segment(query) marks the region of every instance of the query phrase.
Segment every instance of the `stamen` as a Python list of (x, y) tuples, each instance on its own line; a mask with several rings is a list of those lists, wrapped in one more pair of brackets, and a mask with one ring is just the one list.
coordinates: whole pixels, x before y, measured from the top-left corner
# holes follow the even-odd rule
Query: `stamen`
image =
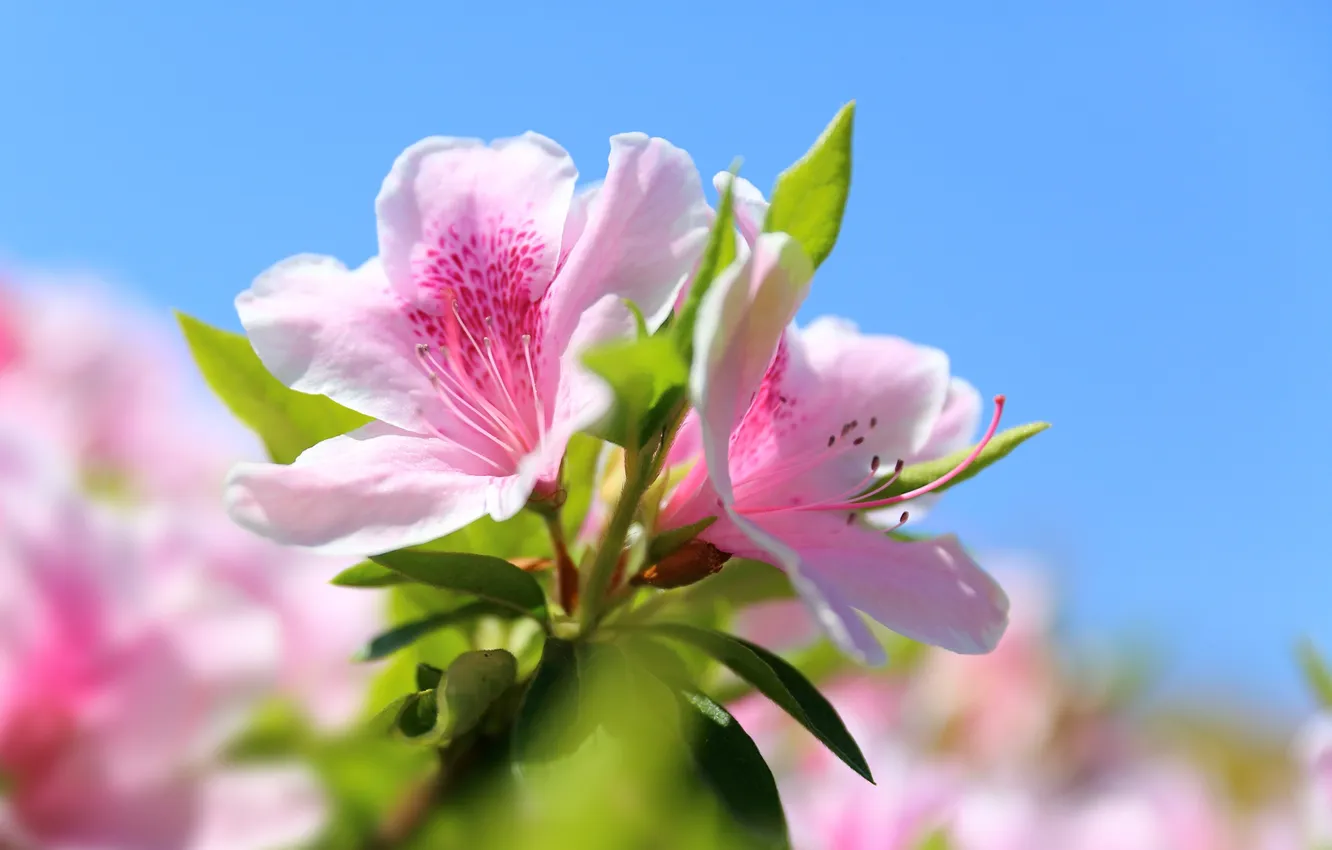
[(899, 529), (905, 525), (909, 519), (910, 516), (909, 511), (903, 511), (899, 518), (899, 522), (894, 526), (886, 530), (886, 533), (891, 533)]
[(531, 334), (523, 334), (521, 339), (530, 385), (534, 400), (537, 418), (539, 445), (544, 448), (546, 437), (546, 430), (544, 408), (537, 385), (531, 354)]
[(999, 395), (994, 398), (995, 410), (991, 423), (982, 439), (962, 462), (945, 475), (928, 484), (907, 493), (879, 500), (855, 503), (856, 509), (868, 509), (906, 502), (937, 489), (951, 481), (968, 468), (983, 451), (996, 433), (1006, 401), (1005, 395)]
[[(430, 381), (439, 396), (462, 423), (481, 434), (493, 442), (507, 454), (512, 451), (512, 447), (505, 443), (493, 434), (491, 429), (473, 419), (459, 406), (459, 402), (484, 420), (484, 416), (472, 406), (466, 397), (446, 384), (443, 379), (442, 372), (435, 369), (439, 365), (430, 352), (428, 346), (418, 344), (417, 349), (418, 357), (426, 369)], [(431, 426), (438, 436), (444, 436)]]

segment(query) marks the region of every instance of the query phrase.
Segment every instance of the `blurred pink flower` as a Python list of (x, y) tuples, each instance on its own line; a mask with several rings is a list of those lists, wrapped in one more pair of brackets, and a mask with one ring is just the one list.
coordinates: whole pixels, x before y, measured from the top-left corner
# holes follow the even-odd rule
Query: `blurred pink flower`
[(1021, 557), (997, 555), (980, 559), (1007, 590), (1011, 603), (1009, 627), (993, 652), (978, 658), (938, 652), (929, 653), (912, 679), (907, 699), (914, 722), (947, 736), (951, 746), (960, 749), (968, 759), (993, 767), (1015, 767), (1032, 760), (1051, 740), (1060, 707), (1060, 681), (1052, 638), (1053, 607), (1045, 577)]
[(277, 541), (350, 553), (377, 552), (435, 539), (486, 515), (503, 521), (522, 509), (530, 497), (550, 494), (569, 436), (602, 416), (610, 399), (604, 384), (579, 366), (578, 353), (589, 344), (632, 333), (632, 318), (621, 298), (631, 299), (648, 315), (660, 313), (695, 262), (706, 236), (709, 213), (698, 174), (687, 154), (662, 140), (632, 133), (613, 137), (605, 184), (575, 196), (576, 169), (566, 151), (545, 137), (531, 133), (486, 145), (478, 140), (435, 137), (415, 144), (398, 158), (377, 199), (380, 256), (353, 271), (325, 257), (294, 257), (267, 271), (236, 303), (255, 350), (273, 374), (296, 390), (326, 395), (379, 421), (309, 449), (292, 466), (241, 465), (231, 475), (227, 498), (232, 516), (241, 524)]
[(1295, 743), (1296, 757), (1303, 771), (1302, 806), (1301, 819), (1309, 840), (1319, 846), (1325, 843), (1332, 843), (1332, 714), (1324, 712), (1309, 721), (1300, 732)]
[(250, 444), (209, 411), (203, 395), (189, 392), (194, 388), (180, 368), (185, 353), (163, 326), (97, 281), (85, 277), (26, 274), (21, 287), (0, 285), (0, 418), (41, 437), (68, 460), (77, 474), (90, 479), (106, 479), (137, 497), (216, 501), (220, 481), (231, 458)]
[[(758, 235), (751, 252), (720, 275), (701, 304), (690, 387), (695, 409), (683, 428), (681, 446), (700, 445), (706, 463), (696, 463), (669, 499), (659, 522), (662, 528), (682, 527), (710, 516), (721, 516), (700, 537), (725, 553), (774, 563), (784, 569), (819, 624), (843, 650), (868, 663), (883, 663), (884, 651), (857, 611), (906, 636), (958, 652), (983, 653), (994, 647), (1006, 624), (1007, 602), (1003, 592), (950, 535), (911, 543), (896, 540), (862, 520), (862, 513), (909, 501), (924, 491), (883, 499), (860, 500), (875, 487), (881, 465), (912, 462), (935, 446), (954, 443), (953, 431), (965, 424), (969, 394), (956, 384), (952, 393), (945, 354), (892, 337), (862, 336), (847, 322), (823, 318), (802, 331), (788, 325), (806, 292), (812, 269), (798, 245), (783, 233)], [(683, 448), (675, 451), (673, 463), (688, 461)]]
[(231, 843), (237, 848), (286, 846), (312, 836), (322, 824), (322, 803), (312, 777), (303, 772), (230, 774), (216, 762), (217, 748), (240, 726), (256, 698), (273, 682), (280, 650), (272, 616), (237, 595), (209, 583), (195, 552), (184, 550), (166, 536), (159, 522), (97, 506), (60, 491), (59, 482), (37, 476), (11, 476), (0, 481), (0, 772), (7, 780), (4, 822), (11, 842), (57, 848), (147, 850), (200, 847), (203, 823), (243, 822), (252, 815), (239, 790), (256, 781), (300, 804), (287, 808), (256, 844)]

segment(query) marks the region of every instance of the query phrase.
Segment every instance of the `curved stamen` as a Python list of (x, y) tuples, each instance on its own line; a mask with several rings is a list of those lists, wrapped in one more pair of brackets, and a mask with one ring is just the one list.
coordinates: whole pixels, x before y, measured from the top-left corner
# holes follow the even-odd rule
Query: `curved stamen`
[[(484, 348), (478, 341), (461, 316), (457, 301), (452, 302), (453, 313), (457, 324), (471, 343), (478, 356), (497, 383), (504, 389), (504, 381), (488, 350), (488, 346)], [(515, 435), (519, 433), (518, 424), (510, 421), (507, 415), (501, 413), (497, 407), (487, 404), (492, 411), (504, 420), (506, 429)], [(479, 399), (484, 399), (479, 387), (475, 393)], [(457, 375), (461, 383), (464, 376)]]
[(522, 334), (521, 341), (531, 389), (536, 409), (539, 446), (544, 448), (546, 437), (546, 429), (544, 408), (537, 385), (531, 354), (531, 334)]
[(908, 501), (937, 489), (951, 481), (968, 468), (980, 455), (996, 433), (1006, 401), (1005, 396), (999, 395), (994, 398), (995, 411), (989, 427), (981, 440), (961, 463), (943, 476), (913, 491), (884, 499), (855, 502), (848, 506), (839, 507), (861, 510), (888, 506)]
[[(493, 442), (507, 454), (512, 448), (492, 433), (492, 429), (485, 427), (484, 423), (479, 423), (459, 406), (459, 402), (471, 410), (474, 415), (482, 416), (470, 403), (465, 396), (449, 387), (441, 376), (441, 372), (435, 369), (439, 365), (429, 351), (428, 346), (422, 344), (417, 346), (417, 354), (427, 372), (430, 381), (439, 396), (462, 423)], [(443, 436), (437, 429), (431, 426), (438, 436)]]

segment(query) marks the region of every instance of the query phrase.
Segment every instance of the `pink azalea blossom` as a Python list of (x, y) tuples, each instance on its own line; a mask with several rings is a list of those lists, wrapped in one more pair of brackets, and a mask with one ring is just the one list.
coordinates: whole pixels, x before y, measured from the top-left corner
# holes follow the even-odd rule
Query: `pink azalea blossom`
[[(1008, 603), (1002, 591), (950, 535), (917, 542), (898, 542), (862, 520), (863, 512), (899, 505), (923, 493), (862, 501), (883, 467), (915, 461), (934, 446), (955, 443), (969, 393), (950, 380), (944, 353), (891, 337), (862, 336), (847, 322), (825, 318), (802, 330), (788, 325), (805, 294), (812, 270), (799, 246), (782, 233), (757, 235), (752, 251), (718, 277), (700, 309), (690, 386), (695, 410), (685, 425), (681, 445), (700, 444), (706, 463), (697, 463), (668, 500), (659, 524), (666, 529), (721, 515), (701, 537), (725, 553), (774, 563), (783, 568), (823, 629), (846, 651), (869, 663), (883, 663), (884, 651), (857, 611), (911, 638), (968, 654), (990, 651), (1005, 628)], [(673, 462), (687, 461), (678, 449)], [(997, 415), (985, 439), (995, 432)]]
[[(278, 658), (277, 634), (271, 616), (221, 587), (201, 586), (200, 553), (182, 550), (165, 536), (159, 519), (113, 511), (62, 493), (58, 484), (40, 476), (15, 474), (13, 465), (0, 484), (0, 772), (6, 780), (0, 844), (85, 850), (174, 850), (215, 847), (204, 840), (221, 823), (244, 823), (258, 812), (268, 826), (250, 833), (253, 842), (228, 842), (228, 848), (284, 847), (311, 838), (322, 824), (322, 800), (312, 776), (301, 770), (230, 772), (216, 761), (217, 748), (237, 729), (256, 699), (272, 684)], [(256, 803), (256, 796), (280, 795), (288, 804), (279, 814)], [(15, 444), (7, 442), (0, 456), (11, 454)], [(265, 791), (245, 791), (258, 782)]]
[(611, 138), (610, 167), (603, 185), (575, 194), (576, 171), (567, 153), (550, 140), (532, 133), (486, 145), (471, 139), (431, 138), (414, 145), (398, 158), (377, 199), (380, 256), (353, 271), (326, 257), (294, 257), (265, 272), (236, 303), (255, 351), (274, 375), (296, 390), (323, 394), (378, 421), (309, 449), (292, 466), (243, 465), (234, 470), (226, 495), (231, 515), (242, 525), (281, 542), (345, 552), (382, 551), (437, 538), (482, 517), (510, 518), (532, 498), (551, 494), (567, 439), (603, 415), (610, 400), (604, 384), (577, 366), (579, 352), (591, 343), (629, 333), (633, 322), (621, 299), (632, 299), (647, 315), (661, 315), (701, 250), (710, 217), (697, 173), (688, 155), (664, 141), (632, 133)]

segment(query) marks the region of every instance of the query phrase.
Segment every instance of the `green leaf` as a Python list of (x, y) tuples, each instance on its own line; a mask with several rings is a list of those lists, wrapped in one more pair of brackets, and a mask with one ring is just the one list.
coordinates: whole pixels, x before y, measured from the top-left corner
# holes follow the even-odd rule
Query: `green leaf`
[(725, 665), (764, 694), (806, 728), (846, 764), (873, 784), (871, 771), (862, 753), (832, 705), (799, 671), (782, 659), (759, 646), (730, 635), (682, 624), (664, 623), (644, 627), (647, 631), (691, 644)]
[(1319, 707), (1323, 709), (1332, 709), (1332, 673), (1321, 654), (1311, 640), (1304, 638), (1297, 645), (1297, 657), (1307, 683)]
[(400, 550), (372, 557), (374, 562), (418, 582), (440, 588), (468, 593), (507, 607), (544, 623), (548, 622), (544, 593), (534, 577), (501, 558), (467, 553), (453, 553)]
[[(986, 468), (1004, 458), (1025, 441), (1050, 427), (1047, 422), (1036, 422), (1013, 427), (997, 434), (974, 461), (961, 473), (947, 483), (932, 492), (941, 493), (977, 475)], [(906, 466), (896, 481), (888, 487), (881, 490), (875, 490), (873, 498), (877, 500), (904, 494), (928, 485), (943, 477), (964, 461), (975, 447), (961, 450), (942, 459)]]
[(670, 329), (684, 362), (692, 361), (694, 330), (702, 300), (718, 275), (735, 260), (736, 254), (733, 187), (738, 168), (737, 163), (732, 165), (731, 172), (732, 179), (722, 192), (716, 217), (712, 226), (696, 273), (688, 283), (687, 295)]
[(323, 396), (305, 394), (287, 388), (267, 371), (244, 336), (219, 329), (179, 312), (177, 319), (195, 361), (208, 385), (234, 415), (262, 439), (270, 457), (276, 463), (289, 464), (306, 449), (325, 440), (351, 431), (369, 422), (371, 418), (343, 407)]
[(419, 738), (433, 731), (438, 721), (438, 707), (436, 691), (426, 690), (409, 695), (402, 706), (397, 718), (397, 728), (407, 738)]
[(692, 540), (709, 527), (716, 521), (717, 517), (713, 516), (679, 528), (669, 530), (654, 537), (650, 544), (645, 563), (653, 564), (673, 553)]
[(374, 637), (354, 655), (354, 660), (364, 662), (380, 660), (416, 642), (434, 631), (473, 620), (482, 616), (497, 616), (512, 617), (516, 613), (513, 608), (488, 601), (479, 601), (463, 605), (451, 611), (442, 612), (399, 625)]
[(370, 561), (364, 561), (342, 571), (331, 580), (332, 584), (343, 587), (366, 588), (379, 588), (406, 583), (411, 580), (406, 577)]
[(444, 671), (432, 665), (419, 662), (416, 666), (416, 674), (415, 678), (418, 690), (424, 690), (437, 689), (442, 681), (444, 675)]
[(596, 347), (584, 353), (583, 360), (589, 369), (607, 382), (614, 396), (614, 405), (605, 418), (592, 430), (596, 435), (622, 446), (637, 449), (642, 445), (641, 438), (648, 417), (660, 400), (674, 389), (685, 385), (688, 379), (688, 365), (670, 338), (658, 336), (628, 341), (618, 341)]
[(764, 226), (765, 232), (786, 232), (798, 241), (817, 268), (832, 250), (837, 240), (850, 188), (852, 164), (852, 140), (855, 105), (853, 100), (840, 110), (806, 154), (779, 176), (774, 187)]
[(466, 733), (478, 724), (491, 706), (515, 682), (517, 674), (517, 659), (505, 650), (493, 649), (466, 652), (456, 658), (449, 666), (444, 681), (444, 701), (443, 712), (447, 718), (446, 734), (454, 736)]
[(542, 658), (526, 689), (513, 727), (512, 740), (514, 759), (517, 764), (546, 761), (571, 752), (577, 741), (567, 734), (568, 720), (575, 716), (580, 695), (580, 684), (574, 643), (549, 636), (543, 647)]
[(773, 775), (756, 745), (731, 714), (723, 707), (700, 693), (686, 692), (679, 695), (682, 712), (693, 721), (690, 752), (700, 778), (712, 789), (728, 813), (767, 847), (789, 848), (789, 842), (783, 810)]

